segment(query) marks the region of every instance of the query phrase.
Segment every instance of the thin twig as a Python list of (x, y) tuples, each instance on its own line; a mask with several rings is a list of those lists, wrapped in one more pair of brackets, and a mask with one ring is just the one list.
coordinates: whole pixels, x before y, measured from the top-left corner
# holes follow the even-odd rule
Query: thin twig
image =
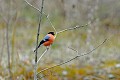
[(9, 47), (9, 40), (8, 35), (9, 37), (8, 33), (9, 35), (8, 31), (9, 23), (5, 23), (7, 24), (6, 33), (6, 38), (7, 44), (7, 48), (8, 60), (8, 67), (10, 76), (10, 80), (12, 80), (11, 68), (10, 64), (11, 66), (10, 61), (11, 59)]
[[(66, 31), (73, 30), (83, 27), (88, 26), (88, 24), (84, 25), (83, 25), (70, 28), (66, 29), (56, 32), (55, 38), (57, 37), (57, 34), (61, 33)], [(53, 28), (55, 28), (54, 25)], [(56, 31), (56, 29), (54, 30)]]
[[(57, 31), (51, 21), (49, 17), (50, 16), (44, 13), (46, 12), (43, 12), (43, 13), (52, 27), (55, 31), (56, 34)], [(26, 3), (41, 13), (40, 9), (36, 7), (31, 4), (26, 0), (24, 0)]]
[(56, 67), (70, 62), (75, 59), (79, 57), (84, 56), (91, 53), (97, 49), (104, 44), (107, 40), (106, 38), (102, 43), (90, 51), (84, 54), (78, 55), (74, 57), (73, 58), (61, 63), (48, 68), (46, 68), (37, 73), (37, 76), (40, 72), (41, 73), (45, 71)]
[(41, 10), (37, 8), (31, 4), (26, 0), (24, 0), (26, 3), (35, 9), (41, 13)]
[(3, 54), (4, 47), (5, 41), (4, 43), (5, 39), (4, 34), (5, 34), (3, 29), (3, 33), (2, 36), (3, 34), (2, 40), (3, 38), (2, 46), (0, 54), (0, 63), (1, 65)]
[(37, 62), (37, 65), (38, 63), (48, 50), (50, 48), (46, 48), (46, 49), (39, 58)]
[(78, 52), (78, 50), (76, 50), (70, 47), (67, 47), (70, 49), (76, 52), (77, 54)]
[(57, 31), (51, 21), (49, 17), (49, 15), (45, 17), (47, 18), (47, 19), (50, 24), (55, 31), (56, 34), (57, 32)]
[(87, 24), (85, 25), (78, 26), (71, 28), (65, 29), (57, 32), (57, 34), (70, 30), (78, 29), (79, 28), (87, 26)]
[(44, 12), (40, 12), (42, 11), (38, 8), (29, 3), (27, 0), (24, 0), (28, 5), (32, 7), (39, 12), (42, 13), (47, 17), (47, 16)]
[(10, 49), (9, 45), (10, 47), (9, 42), (9, 33), (10, 21), (11, 20), (10, 17), (11, 19), (9, 12), (10, 14), (11, 6), (11, 2), (8, 3), (9, 7), (8, 14), (7, 15), (6, 28), (6, 38), (7, 48), (8, 60), (8, 67), (10, 78), (8, 79), (12, 80), (12, 76), (11, 67), (11, 62), (10, 64), (11, 57), (10, 53)]
[(76, 52), (77, 54), (78, 56), (79, 54), (78, 50), (76, 50), (70, 47), (67, 47), (70, 49)]
[(102, 43), (90, 51), (84, 54), (78, 55), (78, 57), (83, 56), (84, 56), (91, 53), (102, 45), (108, 40), (106, 38)]

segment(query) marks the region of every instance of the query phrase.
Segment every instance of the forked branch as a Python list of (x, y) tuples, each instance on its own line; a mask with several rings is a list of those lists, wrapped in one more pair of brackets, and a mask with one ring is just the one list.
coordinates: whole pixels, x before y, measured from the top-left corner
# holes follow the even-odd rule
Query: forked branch
[(37, 73), (37, 76), (38, 74), (50, 69), (54, 68), (58, 66), (60, 66), (64, 64), (68, 63), (79, 57), (81, 57), (91, 53), (97, 49), (104, 44), (107, 40), (106, 38), (103, 42), (96, 47), (90, 51), (86, 53), (80, 55), (76, 55), (76, 56), (66, 61), (61, 63), (48, 68), (46, 68)]
[[(55, 38), (57, 35), (57, 34), (70, 30), (79, 29), (77, 28), (88, 26), (89, 24), (79, 26), (79, 25), (75, 27), (66, 29), (59, 31), (58, 32), (52, 23), (49, 17), (50, 16), (44, 13), (46, 12), (42, 12), (46, 17), (48, 21), (54, 30), (56, 34)], [(26, 0), (24, 0), (29, 6), (33, 7), (33, 8), (41, 13), (40, 9), (36, 7), (31, 4)]]
[[(55, 31), (56, 33), (57, 31), (56, 30), (49, 17), (50, 16), (44, 13), (46, 12), (42, 12), (45, 16), (52, 27)], [(28, 5), (32, 7), (36, 10), (41, 13), (40, 9), (36, 7), (31, 4), (26, 0), (24, 0)]]

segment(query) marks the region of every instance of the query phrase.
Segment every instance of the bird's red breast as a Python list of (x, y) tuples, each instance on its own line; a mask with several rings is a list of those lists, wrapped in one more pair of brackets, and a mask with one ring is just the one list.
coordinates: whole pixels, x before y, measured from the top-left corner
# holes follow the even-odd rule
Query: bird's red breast
[(49, 40), (43, 43), (44, 46), (50, 46), (53, 42), (55, 38), (52, 34), (46, 34), (50, 37)]

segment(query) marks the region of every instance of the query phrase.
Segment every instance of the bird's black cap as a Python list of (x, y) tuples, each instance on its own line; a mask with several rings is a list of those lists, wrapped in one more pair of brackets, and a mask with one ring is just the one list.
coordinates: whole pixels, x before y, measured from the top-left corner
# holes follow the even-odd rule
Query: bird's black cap
[(49, 34), (56, 35), (54, 34), (56, 33), (52, 32), (47, 33)]

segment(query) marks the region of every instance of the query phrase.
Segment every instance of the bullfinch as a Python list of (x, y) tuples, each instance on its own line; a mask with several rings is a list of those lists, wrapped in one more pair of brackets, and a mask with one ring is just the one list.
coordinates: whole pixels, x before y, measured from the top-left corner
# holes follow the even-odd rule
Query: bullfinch
[[(41, 40), (37, 48), (37, 49), (42, 45), (46, 46), (50, 46), (53, 42), (55, 38), (54, 35), (55, 35), (54, 32), (50, 32), (42, 39), (44, 40)], [(34, 53), (36, 50), (35, 48)]]

